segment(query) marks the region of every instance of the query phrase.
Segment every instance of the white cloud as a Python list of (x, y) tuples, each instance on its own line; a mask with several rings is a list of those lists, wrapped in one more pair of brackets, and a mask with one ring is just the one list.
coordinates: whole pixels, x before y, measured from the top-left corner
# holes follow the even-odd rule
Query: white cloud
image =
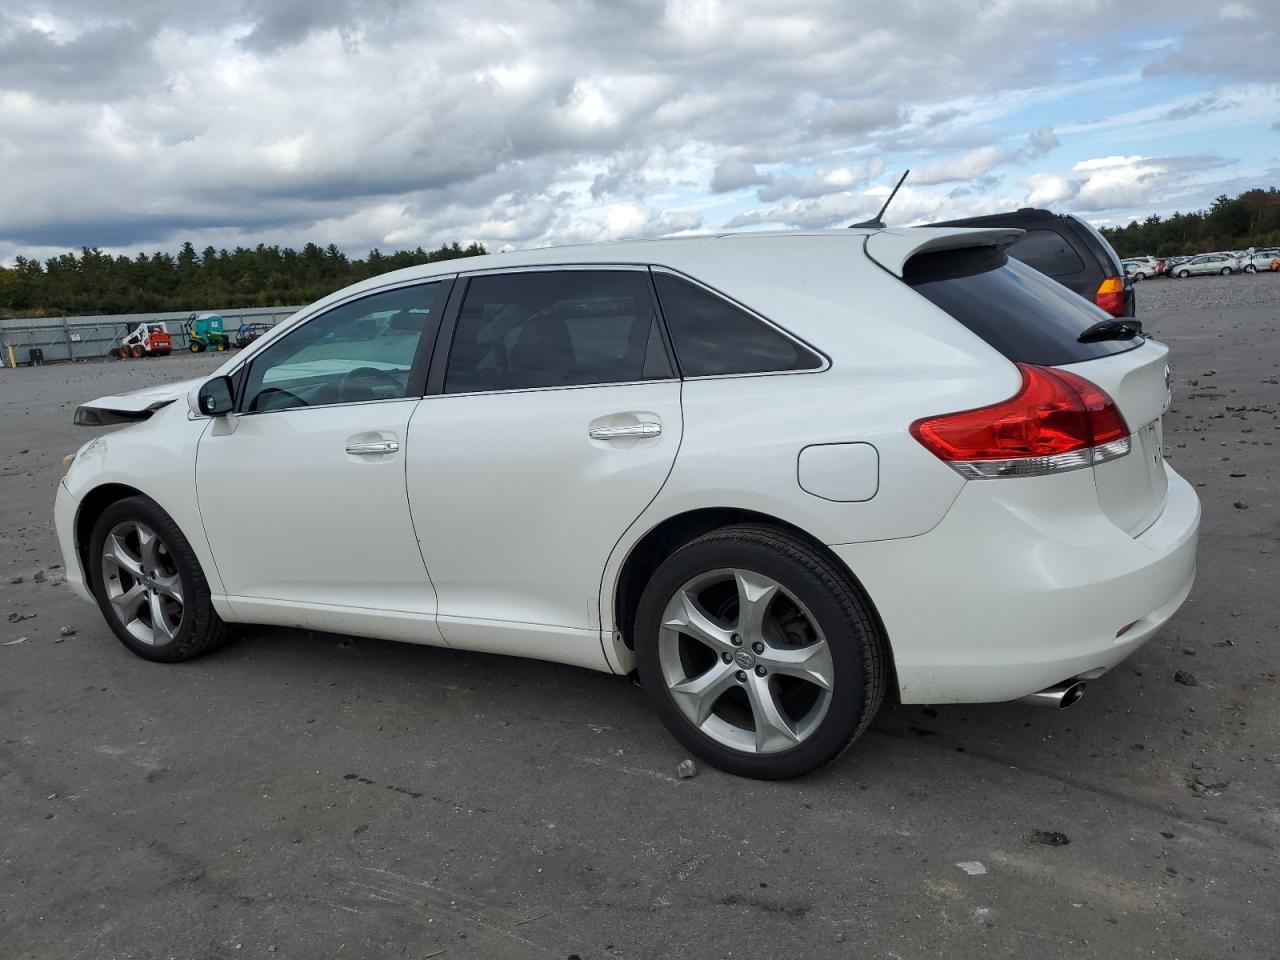
[[(1226, 123), (1233, 116), (1260, 117), (1276, 103), (1268, 65), (1212, 102), (1202, 90), (1114, 118), (1008, 132), (1007, 119), (1071, 95), (1124, 88), (1153, 57), (1165, 72), (1204, 72), (1212, 65), (1196, 52), (1268, 34), (1260, 2), (1235, 4), (1231, 17), (1208, 16), (1179, 42), (1164, 40), (1144, 51), (1116, 46), (1116, 62), (1077, 76), (1062, 76), (1063, 50), (1097, 47), (1100, 23), (1112, 34), (1148, 24), (1150, 12), (1115, 0), (958, 3), (921, 15), (909, 4), (868, 9), (842, 0), (667, 0), (663, 2), (492, 0), (482, 7), (456, 0), (420, 5), (404, 0), (210, 0), (197, 4), (160, 4), (152, 0), (10, 0), (0, 20), (0, 253), (98, 244), (120, 250), (176, 243), (333, 242), (349, 250), (455, 241), (517, 246), (748, 224), (837, 225), (875, 212), (885, 166), (917, 168), (890, 214), (894, 223), (1025, 202), (1101, 204), (1121, 196), (1154, 197), (1153, 186), (1194, 175), (1129, 144), (1096, 152), (1138, 156), (1130, 163), (1098, 170), (1049, 168), (1043, 164), (1070, 135), (1116, 137), (1173, 109), (1171, 124)], [(1202, 9), (1190, 0), (1171, 0), (1162, 23)], [(997, 190), (998, 176), (1020, 185)]]

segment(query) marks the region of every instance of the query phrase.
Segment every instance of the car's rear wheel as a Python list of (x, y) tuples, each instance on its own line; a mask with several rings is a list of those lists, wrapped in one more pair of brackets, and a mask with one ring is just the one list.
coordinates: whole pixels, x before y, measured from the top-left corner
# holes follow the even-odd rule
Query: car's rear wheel
[(652, 706), (675, 737), (699, 757), (730, 772), (763, 779), (782, 779), (810, 772), (840, 755), (870, 723), (882, 702), (887, 680), (887, 646), (866, 598), (829, 555), (791, 533), (767, 526), (741, 525), (713, 531), (676, 550), (656, 571), (642, 595), (635, 626), (635, 645), (640, 678)]
[(103, 614), (115, 634), (130, 650), (151, 661), (173, 662), (189, 659), (214, 648), (228, 636), (228, 628), (212, 608), (209, 587), (190, 545), (171, 517), (150, 499), (141, 496), (124, 499), (107, 507), (96, 521), (90, 540), (87, 564), (91, 586)]
[(1249, 273), (1256, 273), (1256, 266), (1252, 264), (1248, 264), (1243, 268), (1244, 272)]
[(1224, 276), (1232, 275), (1233, 270), (1229, 267), (1225, 267), (1221, 269), (1220, 274)]

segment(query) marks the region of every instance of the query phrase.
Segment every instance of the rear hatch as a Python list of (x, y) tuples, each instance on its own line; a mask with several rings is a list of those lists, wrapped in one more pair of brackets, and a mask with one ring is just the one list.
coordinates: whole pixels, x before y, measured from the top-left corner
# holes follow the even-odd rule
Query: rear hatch
[[(1157, 520), (1165, 502), (1168, 485), (1163, 463), (1161, 417), (1169, 402), (1167, 347), (1123, 329), (1110, 315), (1021, 263), (1008, 258), (988, 234), (975, 234), (972, 242), (983, 246), (956, 247), (959, 238), (948, 236), (948, 249), (940, 250), (923, 243), (911, 254), (880, 233), (868, 238), (867, 253), (1011, 361), (1059, 369), (1081, 377), (1108, 392), (1132, 433), (1129, 453), (1091, 466), (1101, 507), (1112, 522), (1135, 537)], [(1110, 324), (1091, 336), (1081, 336), (1099, 323)]]

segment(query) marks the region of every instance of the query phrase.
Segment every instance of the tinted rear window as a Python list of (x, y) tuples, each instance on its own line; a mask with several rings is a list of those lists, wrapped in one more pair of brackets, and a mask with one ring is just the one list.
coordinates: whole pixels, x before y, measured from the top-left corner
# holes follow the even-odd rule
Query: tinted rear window
[(1008, 255), (1017, 259), (1051, 277), (1060, 277), (1079, 273), (1085, 269), (1085, 265), (1067, 239), (1054, 231), (1045, 229), (1029, 229), (1008, 248)]
[(925, 254), (912, 258), (905, 267), (904, 280), (918, 292), (1012, 361), (1048, 365), (1071, 364), (1127, 351), (1145, 342), (1140, 338), (1081, 343), (1078, 336), (1100, 320), (1114, 319), (1095, 305), (1002, 252), (988, 247)]

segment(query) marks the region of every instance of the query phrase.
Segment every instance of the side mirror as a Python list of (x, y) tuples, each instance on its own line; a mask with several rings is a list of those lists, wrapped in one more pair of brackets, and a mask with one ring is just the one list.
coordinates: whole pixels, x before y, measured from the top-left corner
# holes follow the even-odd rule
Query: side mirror
[(231, 412), (234, 406), (230, 377), (222, 376), (210, 380), (199, 387), (197, 393), (197, 413), (203, 416), (213, 417), (222, 416)]

